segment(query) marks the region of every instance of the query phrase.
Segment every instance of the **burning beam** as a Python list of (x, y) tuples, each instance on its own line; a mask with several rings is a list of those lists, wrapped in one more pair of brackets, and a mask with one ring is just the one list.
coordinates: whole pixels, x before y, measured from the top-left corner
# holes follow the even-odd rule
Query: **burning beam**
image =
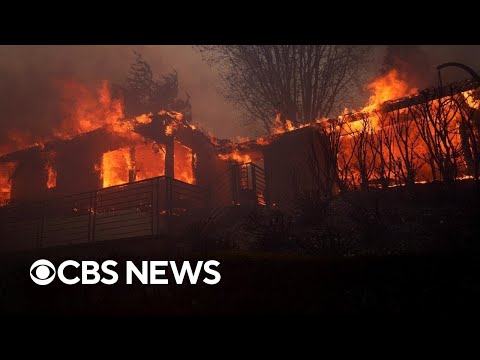
[(461, 82), (453, 83), (440, 87), (434, 87), (419, 91), (419, 94), (403, 98), (387, 101), (382, 104), (379, 111), (388, 112), (398, 110), (412, 106), (430, 102), (431, 101), (440, 99), (446, 96), (454, 95), (462, 93), (466, 91), (474, 90), (480, 87), (480, 82), (471, 80), (466, 80)]

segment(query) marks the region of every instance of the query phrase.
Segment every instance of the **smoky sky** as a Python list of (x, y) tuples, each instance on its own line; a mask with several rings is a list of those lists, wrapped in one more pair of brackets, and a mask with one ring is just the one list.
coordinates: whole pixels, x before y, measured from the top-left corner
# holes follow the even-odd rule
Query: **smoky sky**
[[(159, 75), (175, 70), (179, 73), (180, 93), (182, 97), (189, 93), (192, 105), (194, 122), (198, 123), (218, 137), (254, 136), (259, 130), (246, 125), (241, 113), (229, 103), (219, 94), (220, 78), (216, 69), (203, 62), (200, 55), (190, 46), (183, 45), (175, 46), (102, 46), (0, 46), (0, 141), (5, 139), (8, 130), (14, 128), (30, 131), (35, 134), (46, 135), (60, 122), (59, 89), (53, 85), (55, 80), (73, 78), (86, 84), (92, 84), (101, 80), (108, 80), (113, 83), (124, 83), (130, 65), (134, 60), (133, 50), (140, 52), (153, 69), (155, 75)], [(480, 72), (480, 46), (424, 45), (398, 45), (396, 46), (375, 46), (368, 72), (370, 78), (377, 76), (386, 65), (384, 59), (389, 59), (397, 66), (403, 66), (409, 77), (416, 80), (414, 86), (423, 87), (436, 84), (437, 78), (436, 66), (444, 62), (453, 61), (461, 62)], [(441, 73), (445, 82), (468, 78), (468, 74), (461, 70), (451, 68)]]

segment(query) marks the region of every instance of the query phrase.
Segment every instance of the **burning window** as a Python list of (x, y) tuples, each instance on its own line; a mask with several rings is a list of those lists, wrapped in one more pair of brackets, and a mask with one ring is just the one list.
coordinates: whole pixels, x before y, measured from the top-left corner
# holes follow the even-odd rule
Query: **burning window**
[(187, 147), (178, 142), (175, 141), (174, 146), (174, 175), (175, 179), (191, 184), (195, 184), (196, 180), (194, 176), (194, 166), (196, 159), (195, 155), (190, 148)]
[(103, 188), (108, 187), (160, 176), (163, 176), (165, 171), (165, 155), (164, 148), (153, 142), (133, 147), (127, 147), (104, 153), (102, 159), (102, 168)]
[(102, 161), (102, 168), (103, 188), (122, 184), (129, 182), (129, 173), (130, 151), (130, 147), (127, 147), (107, 152), (103, 154)]
[(135, 158), (136, 180), (141, 180), (165, 175), (165, 147), (154, 143), (149, 144), (142, 145), (135, 147)]
[(14, 162), (7, 162), (5, 163), (0, 163), (0, 206), (6, 205), (11, 198), (11, 194), (12, 178), (17, 164)]

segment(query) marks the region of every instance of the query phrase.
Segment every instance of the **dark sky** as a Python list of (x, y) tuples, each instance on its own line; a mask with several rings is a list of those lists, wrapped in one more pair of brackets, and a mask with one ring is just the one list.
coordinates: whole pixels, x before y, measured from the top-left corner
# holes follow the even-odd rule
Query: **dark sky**
[[(0, 46), (0, 138), (4, 138), (7, 130), (11, 128), (27, 129), (37, 133), (47, 132), (58, 121), (59, 115), (58, 97), (51, 85), (53, 80), (69, 77), (74, 77), (83, 82), (87, 83), (104, 79), (114, 82), (124, 82), (130, 62), (134, 60), (132, 49), (139, 51), (150, 64), (157, 75), (176, 69), (179, 74), (182, 94), (189, 93), (191, 97), (194, 121), (201, 124), (218, 137), (252, 136), (256, 131), (243, 125), (241, 115), (218, 94), (219, 78), (217, 72), (202, 61), (200, 55), (189, 46), (170, 46)], [(387, 46), (376, 46), (370, 71), (371, 78), (376, 75), (387, 52), (403, 57), (418, 78), (418, 87), (426, 86), (436, 81), (435, 66), (446, 61), (457, 61), (462, 62), (480, 71), (480, 46), (446, 46), (400, 46), (387, 49)], [(449, 69), (445, 76), (447, 80), (463, 79), (467, 77), (466, 73)]]

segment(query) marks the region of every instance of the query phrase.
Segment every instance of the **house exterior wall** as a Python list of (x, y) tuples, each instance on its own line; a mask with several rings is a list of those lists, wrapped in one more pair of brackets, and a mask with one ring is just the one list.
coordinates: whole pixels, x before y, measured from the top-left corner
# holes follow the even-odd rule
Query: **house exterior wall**
[[(281, 206), (288, 206), (297, 198), (305, 193), (319, 190), (320, 182), (325, 182), (325, 160), (320, 143), (320, 138), (322, 135), (314, 128), (307, 127), (283, 134), (270, 144), (264, 148), (264, 166), (267, 188), (267, 200), (269, 204)], [(318, 170), (319, 178), (314, 175)]]
[[(48, 173), (46, 168), (47, 160), (47, 149), (34, 148), (14, 154), (8, 157), (8, 161), (14, 161), (18, 163), (12, 181), (11, 199), (15, 201), (27, 201), (47, 199), (53, 197), (90, 191), (102, 188), (103, 184), (101, 174), (102, 157), (104, 153), (136, 144), (130, 137), (101, 128), (68, 140), (48, 144), (48, 152), (53, 152), (55, 156), (52, 165), (56, 172), (56, 187), (51, 189), (47, 188)], [(209, 190), (217, 176), (229, 167), (229, 163), (218, 158), (215, 148), (209, 138), (197, 131), (189, 129), (181, 129), (171, 136), (165, 136), (164, 131), (158, 131), (158, 126), (152, 123), (152, 126), (144, 128), (136, 138), (142, 145), (147, 141), (154, 141), (162, 146), (178, 141), (192, 150), (192, 163), (194, 175), (196, 180), (195, 184)], [(175, 161), (173, 154), (173, 146), (165, 146), (166, 153), (164, 163), (158, 165), (165, 168), (165, 175), (174, 177), (173, 164), (167, 167), (167, 162)]]
[(11, 184), (11, 200), (18, 201), (33, 201), (45, 198), (47, 191), (47, 179), (46, 162), (39, 150), (27, 153), (19, 160), (13, 175)]

